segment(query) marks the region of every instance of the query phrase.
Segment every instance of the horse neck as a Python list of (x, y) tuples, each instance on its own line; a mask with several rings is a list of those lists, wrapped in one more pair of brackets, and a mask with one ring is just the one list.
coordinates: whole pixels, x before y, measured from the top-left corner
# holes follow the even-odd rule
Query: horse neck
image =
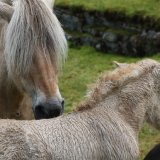
[(116, 113), (117, 117), (121, 117), (121, 118), (124, 122), (124, 123), (128, 124), (132, 127), (136, 134), (138, 134), (138, 133), (142, 127), (145, 120), (146, 108), (147, 104), (148, 105), (150, 97), (150, 89), (147, 84), (148, 84), (148, 79), (146, 78), (147, 79), (143, 79), (136, 82), (132, 82), (123, 87), (118, 89), (109, 95), (99, 102), (94, 105), (96, 106), (92, 109), (96, 111), (94, 112), (101, 112), (102, 116), (104, 114), (108, 114), (108, 115), (112, 112)]
[(18, 118), (19, 115), (17, 115), (18, 109), (22, 100), (22, 94), (18, 91), (16, 86), (12, 83), (10, 79), (9, 79), (5, 70), (6, 70), (5, 66), (1, 67), (3, 66), (1, 64), (0, 79), (0, 108), (1, 112), (0, 117), (3, 118)]

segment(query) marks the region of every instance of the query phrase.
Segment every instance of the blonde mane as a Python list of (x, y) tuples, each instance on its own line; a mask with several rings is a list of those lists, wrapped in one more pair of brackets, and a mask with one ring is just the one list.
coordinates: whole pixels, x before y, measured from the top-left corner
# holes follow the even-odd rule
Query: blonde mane
[(114, 70), (103, 74), (98, 80), (97, 83), (93, 84), (91, 88), (90, 88), (86, 97), (87, 99), (83, 102), (79, 104), (75, 110), (78, 111), (82, 111), (84, 110), (93, 108), (95, 105), (96, 104), (101, 101), (105, 98), (111, 94), (116, 90), (130, 82), (130, 81), (139, 79), (139, 78), (148, 73), (152, 72), (153, 68), (158, 64), (156, 61), (150, 59), (146, 59), (146, 60), (139, 61), (138, 63), (124, 64), (123, 64)]
[(5, 43), (5, 53), (7, 68), (9, 73), (15, 73), (19, 75), (24, 75), (29, 72), (32, 65), (34, 54), (43, 54), (44, 58), (46, 58), (46, 54), (48, 54), (54, 66), (58, 69), (64, 61), (66, 57), (67, 49), (67, 44), (64, 33), (59, 22), (56, 17), (52, 12), (51, 8), (50, 8), (41, 0), (22, 0), (20, 1), (15, 1), (14, 6), (15, 10), (6, 32)]

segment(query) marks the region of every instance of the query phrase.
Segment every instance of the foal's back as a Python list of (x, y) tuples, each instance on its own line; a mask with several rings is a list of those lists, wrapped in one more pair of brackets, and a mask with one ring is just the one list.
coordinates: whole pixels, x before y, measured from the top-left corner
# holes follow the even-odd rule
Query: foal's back
[[(138, 147), (135, 141), (132, 130), (128, 128), (121, 123), (122, 120), (117, 117), (119, 121), (115, 121), (115, 118), (110, 118), (116, 116), (115, 113), (108, 114), (102, 115), (101, 111), (95, 114), (95, 110), (91, 112), (73, 113), (66, 116), (62, 116), (55, 119), (48, 120), (34, 121), (14, 121), (4, 120), (0, 121), (0, 159), (7, 160), (10, 158), (12, 159), (16, 157), (16, 160), (22, 159), (33, 160), (41, 160), (46, 159), (59, 160), (57, 159), (68, 160), (74, 159), (81, 160), (135, 160), (135, 158), (138, 154)], [(130, 139), (127, 139), (129, 135)]]

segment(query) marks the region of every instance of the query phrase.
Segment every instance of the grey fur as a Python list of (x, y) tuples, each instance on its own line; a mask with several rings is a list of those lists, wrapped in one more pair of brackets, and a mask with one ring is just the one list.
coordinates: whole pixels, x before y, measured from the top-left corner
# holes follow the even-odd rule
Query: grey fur
[(137, 160), (139, 155), (138, 138), (138, 134), (143, 125), (144, 122), (147, 121), (154, 125), (159, 129), (160, 129), (160, 69), (160, 63), (152, 60), (144, 60), (134, 64), (126, 64), (119, 67), (112, 72), (103, 75), (94, 86), (89, 93), (87, 98), (83, 103), (78, 106), (77, 111), (54, 119), (35, 121), (23, 121), (1, 120), (0, 123), (0, 160), (12, 160), (14, 159), (19, 160), (23, 159), (24, 160)]
[(9, 22), (13, 14), (14, 10), (11, 6), (5, 3), (1, 2), (0, 3), (0, 9), (1, 7), (0, 12), (0, 17), (2, 17), (2, 18), (7, 20)]

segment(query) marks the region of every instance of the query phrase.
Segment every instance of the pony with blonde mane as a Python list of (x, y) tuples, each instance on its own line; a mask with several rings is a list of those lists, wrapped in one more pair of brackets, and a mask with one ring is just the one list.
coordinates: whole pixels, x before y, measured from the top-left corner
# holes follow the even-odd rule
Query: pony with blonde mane
[(50, 0), (0, 0), (0, 31), (1, 35), (0, 42), (1, 40), (0, 49), (0, 65), (1, 63), (0, 72), (0, 117), (5, 118), (28, 119), (32, 119), (31, 108), (32, 108), (34, 115), (36, 119), (49, 118), (56, 117), (63, 113), (64, 101), (59, 91), (57, 76), (62, 64), (66, 58), (67, 46), (65, 36), (60, 24), (52, 10), (54, 1)]
[(0, 123), (0, 159), (6, 160), (10, 159), (14, 159), (18, 160), (22, 159), (31, 160), (43, 159), (62, 160), (69, 160), (73, 159), (80, 160), (138, 160), (139, 155), (138, 135), (145, 121), (160, 129), (160, 63), (153, 60), (144, 60), (134, 64), (122, 64), (116, 63), (119, 67), (113, 71), (103, 75), (88, 93), (86, 100), (79, 105), (74, 112), (52, 119), (47, 120), (29, 121), (1, 120)]

